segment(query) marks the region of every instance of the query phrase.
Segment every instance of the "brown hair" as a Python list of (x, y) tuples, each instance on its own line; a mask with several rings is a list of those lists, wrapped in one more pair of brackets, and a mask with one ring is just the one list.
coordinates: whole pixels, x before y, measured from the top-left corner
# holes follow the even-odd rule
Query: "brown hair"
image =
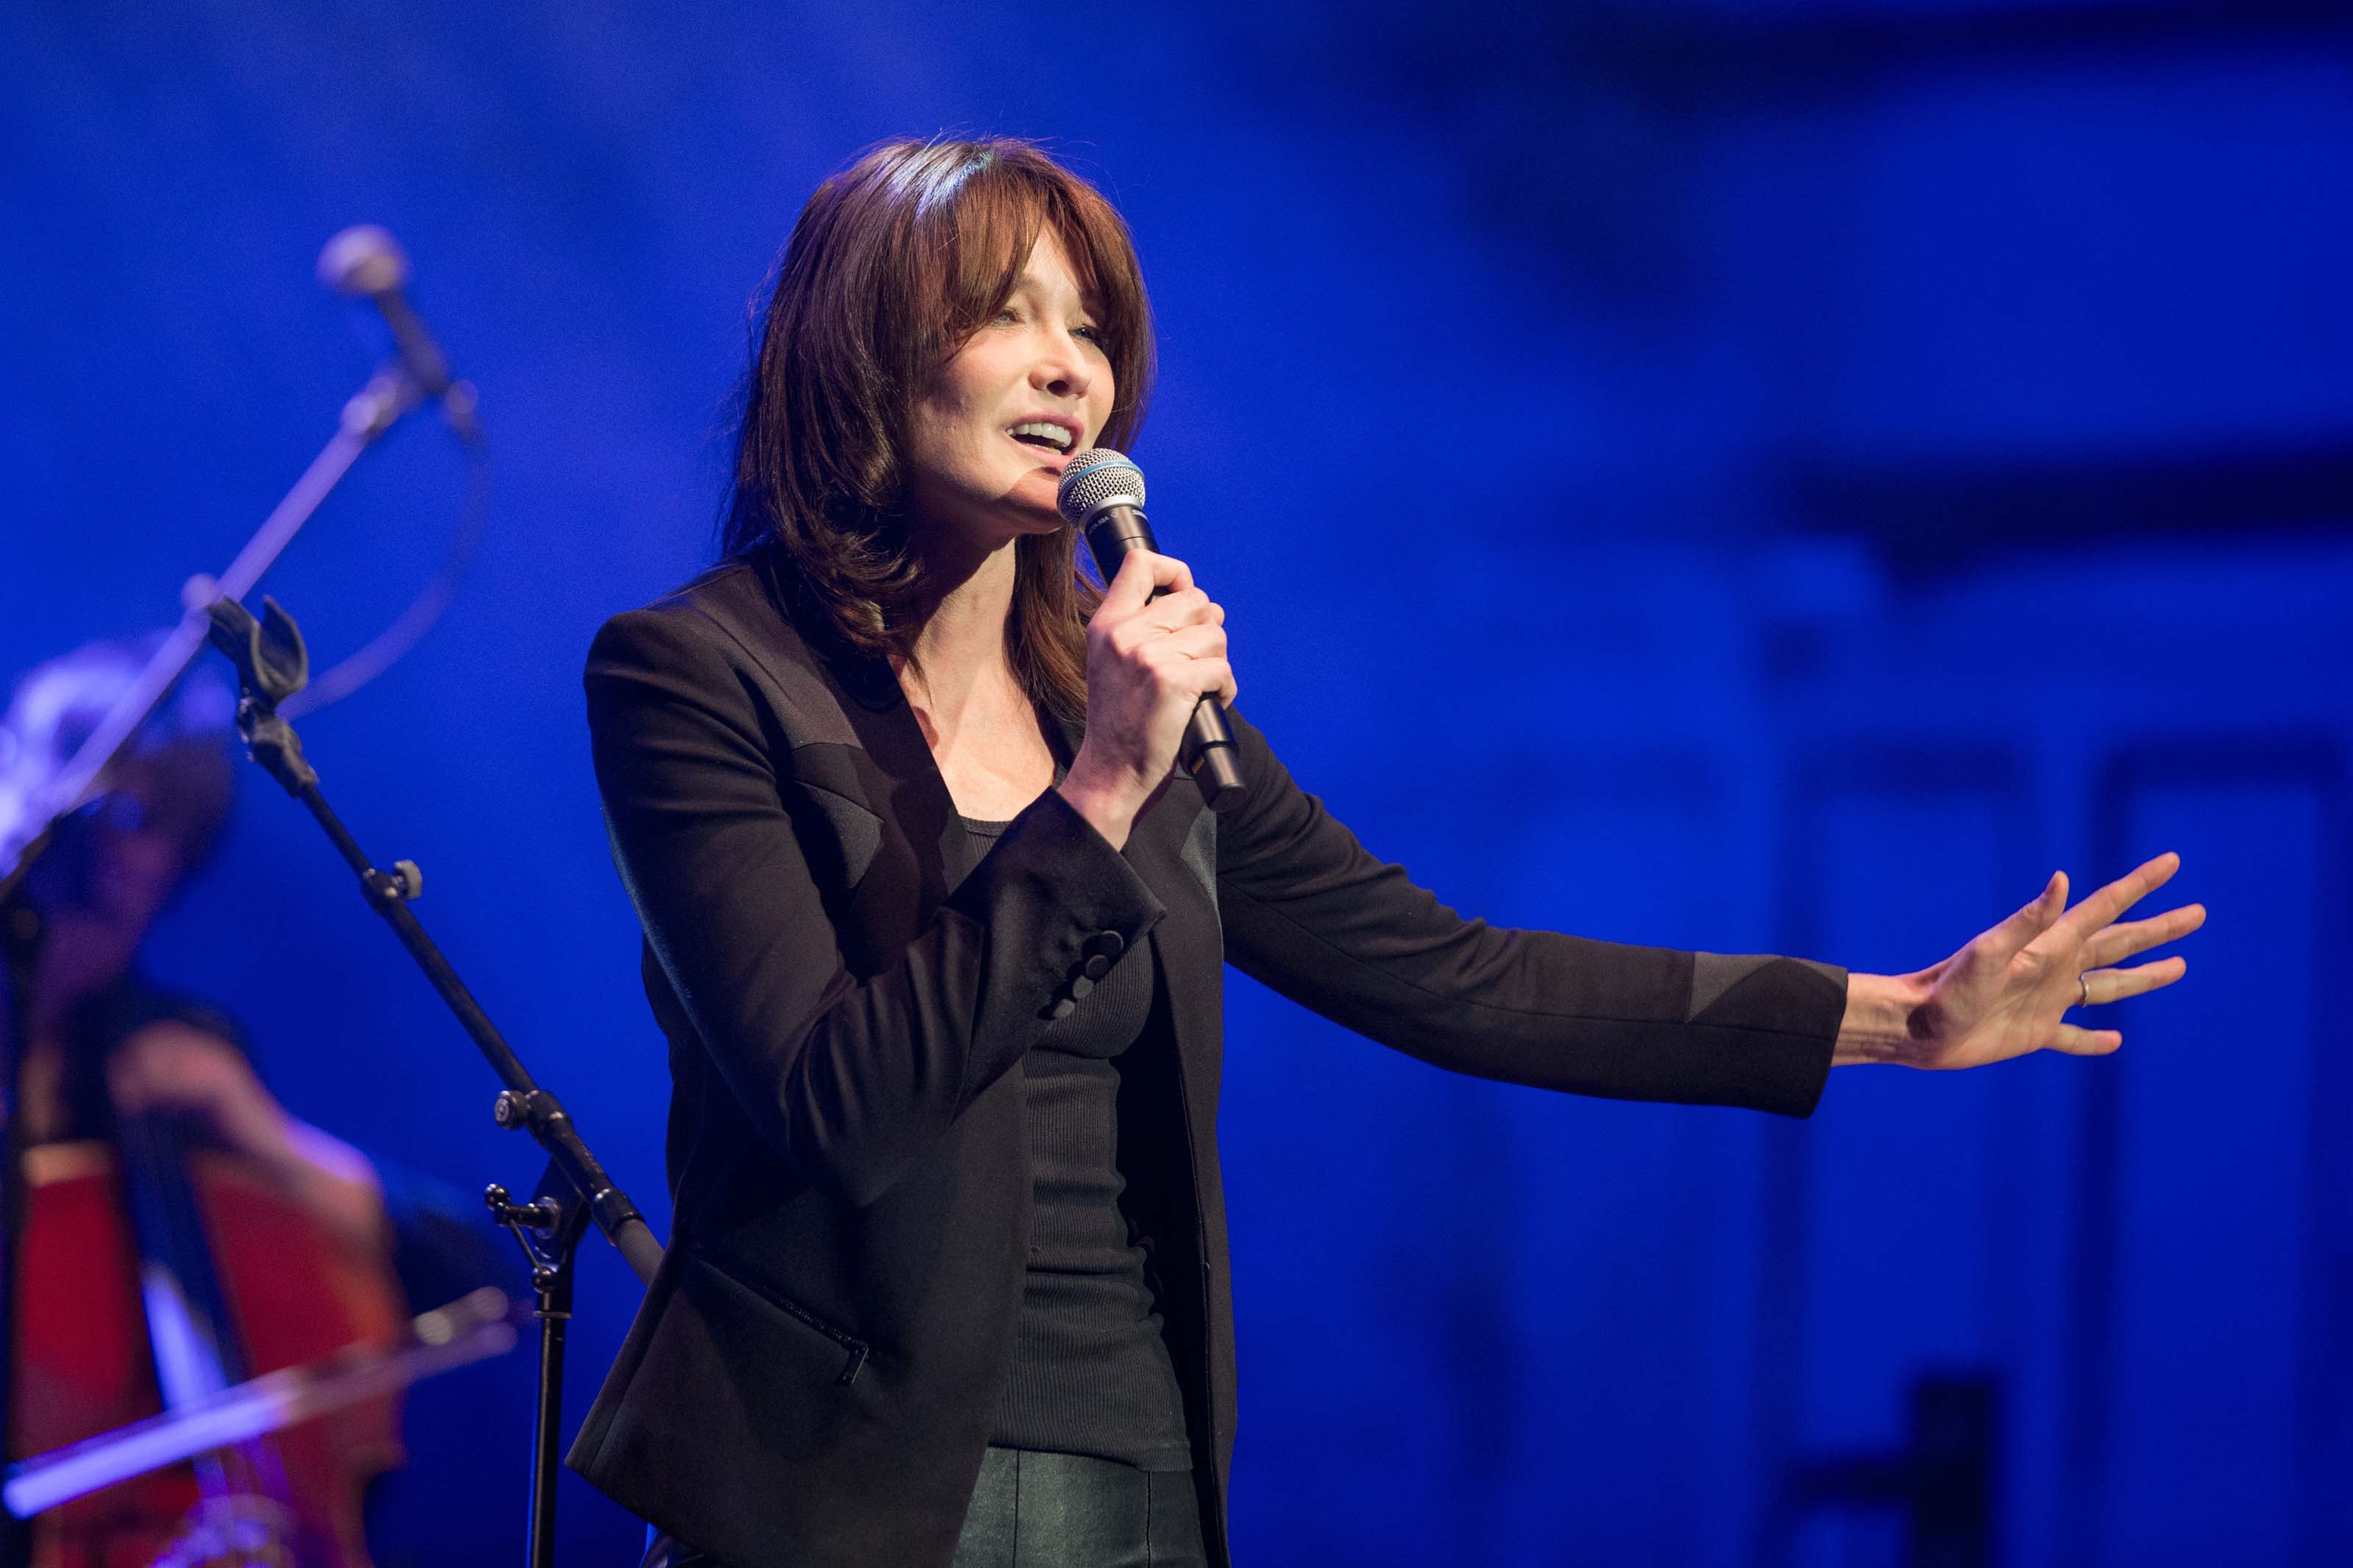
[[(907, 534), (904, 458), (913, 408), (941, 368), (1006, 302), (1039, 235), (1050, 228), (1062, 245), (1103, 331), (1116, 397), (1099, 442), (1124, 448), (1140, 420), (1153, 369), (1148, 309), (1131, 238), (1117, 214), (1096, 190), (1027, 141), (997, 138), (976, 141), (898, 141), (877, 146), (818, 188), (801, 213), (779, 264), (747, 380), (722, 548), (731, 556), (775, 542), (793, 610), (868, 655), (911, 655), (921, 568)], [(1079, 572), (1072, 530), (1018, 539), (1014, 596), (1006, 633), (1008, 661), (1033, 701), (1073, 721), (1085, 712), (1084, 625), (1100, 595)]]

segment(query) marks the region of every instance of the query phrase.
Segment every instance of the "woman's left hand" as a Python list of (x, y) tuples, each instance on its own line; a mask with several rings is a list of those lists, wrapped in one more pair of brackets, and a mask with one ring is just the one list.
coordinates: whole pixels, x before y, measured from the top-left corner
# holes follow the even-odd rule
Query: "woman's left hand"
[(381, 1249), (387, 1228), (381, 1188), (375, 1168), (359, 1151), (290, 1115), (264, 1087), (248, 1058), (221, 1037), (185, 1023), (166, 1020), (146, 1026), (127, 1037), (108, 1063), (109, 1087), (119, 1114), (174, 1113), (197, 1118), (229, 1150), (254, 1161), (289, 1192), (356, 1245)]
[(285, 1165), (295, 1158), (290, 1137), (291, 1119), (264, 1088), (246, 1057), (217, 1036), (186, 1023), (166, 1020), (144, 1026), (128, 1037), (108, 1059), (109, 1085), (118, 1113), (128, 1116), (161, 1112), (188, 1115), (201, 1121), (228, 1148), (275, 1167)]
[(2179, 870), (2179, 856), (2160, 855), (2067, 910), (2067, 878), (2057, 872), (2038, 898), (1940, 963), (1909, 975), (1851, 975), (1846, 1015), (1834, 1049), (1833, 1063), (1894, 1062), (1927, 1068), (1971, 1068), (2048, 1048), (2081, 1055), (2107, 1054), (2122, 1045), (2122, 1034), (2068, 1024), (2063, 1015), (2085, 1002), (2096, 1005), (2154, 991), (2183, 977), (2187, 963), (2178, 956), (2124, 968), (2120, 962), (2195, 931), (2205, 921), (2204, 907), (2193, 903), (2143, 920), (2120, 923), (2119, 917)]

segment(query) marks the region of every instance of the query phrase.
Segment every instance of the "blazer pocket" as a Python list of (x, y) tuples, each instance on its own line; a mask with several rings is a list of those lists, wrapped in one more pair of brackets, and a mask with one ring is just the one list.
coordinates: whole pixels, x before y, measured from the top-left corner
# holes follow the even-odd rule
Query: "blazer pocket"
[[(681, 1286), (690, 1296), (704, 1296), (706, 1315), (721, 1303), (710, 1300), (714, 1290), (721, 1299), (734, 1298), (727, 1306), (742, 1308), (746, 1298), (782, 1317), (786, 1332), (814, 1352), (820, 1341), (831, 1353), (818, 1352), (821, 1359), (814, 1364), (834, 1367), (830, 1381), (843, 1387), (853, 1384), (868, 1361), (871, 1349), (866, 1342), (826, 1321), (804, 1305), (726, 1263), (717, 1255), (697, 1249), (687, 1258), (688, 1277)], [(696, 1273), (706, 1275), (698, 1291)]]

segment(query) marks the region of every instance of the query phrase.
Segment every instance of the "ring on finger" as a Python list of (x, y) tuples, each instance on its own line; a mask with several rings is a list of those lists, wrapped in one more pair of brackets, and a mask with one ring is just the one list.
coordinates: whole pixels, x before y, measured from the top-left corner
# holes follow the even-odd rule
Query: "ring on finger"
[(2088, 979), (2088, 972), (2079, 973), (2079, 984), (2081, 988), (2081, 998), (2078, 1005), (2086, 1007), (2092, 1005)]

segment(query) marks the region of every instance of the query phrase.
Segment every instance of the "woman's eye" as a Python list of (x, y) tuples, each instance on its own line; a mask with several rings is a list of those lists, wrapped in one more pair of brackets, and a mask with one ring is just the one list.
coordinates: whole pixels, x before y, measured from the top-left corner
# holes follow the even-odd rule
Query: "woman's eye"
[(1072, 334), (1094, 343), (1099, 347), (1105, 346), (1106, 341), (1104, 331), (1101, 327), (1090, 324), (1073, 328)]

